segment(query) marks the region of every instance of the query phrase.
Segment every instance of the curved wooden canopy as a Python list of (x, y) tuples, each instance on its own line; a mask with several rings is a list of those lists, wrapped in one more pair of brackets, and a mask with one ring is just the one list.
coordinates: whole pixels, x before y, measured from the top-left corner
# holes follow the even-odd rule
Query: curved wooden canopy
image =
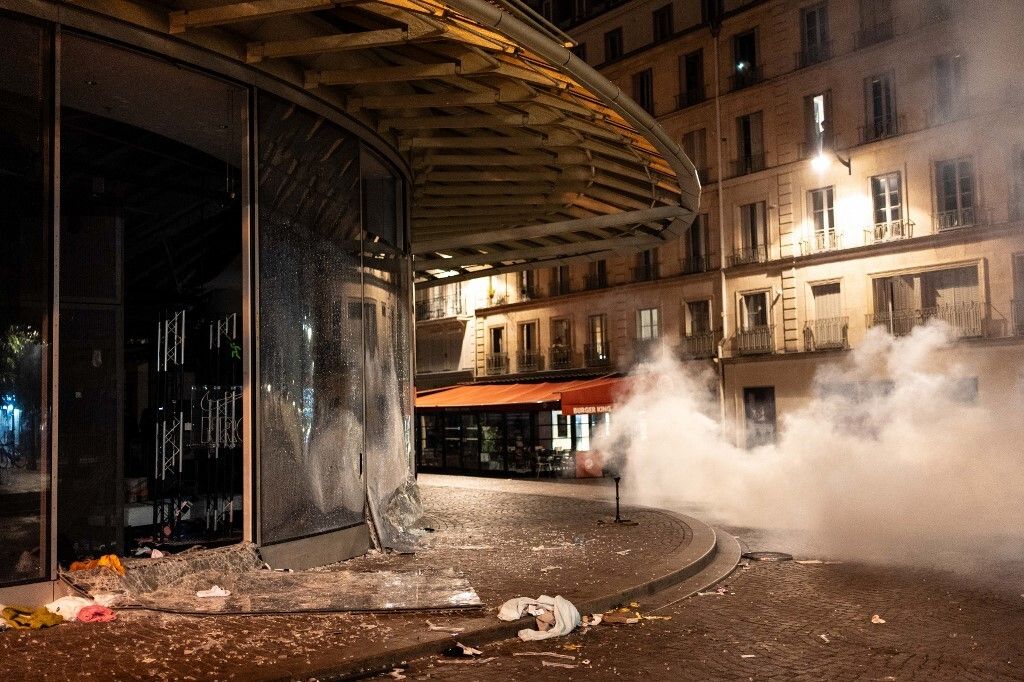
[(689, 226), (699, 205), (699, 186), (692, 163), (647, 113), (565, 48), (572, 43), (515, 0), (261, 0), (228, 4), (215, 0), (171, 0), (160, 5), (111, 0), (71, 0), (73, 4), (171, 33), (304, 87), (378, 131), (404, 155), (413, 174), (412, 247), (418, 282), (459, 279), (649, 248), (681, 234)]

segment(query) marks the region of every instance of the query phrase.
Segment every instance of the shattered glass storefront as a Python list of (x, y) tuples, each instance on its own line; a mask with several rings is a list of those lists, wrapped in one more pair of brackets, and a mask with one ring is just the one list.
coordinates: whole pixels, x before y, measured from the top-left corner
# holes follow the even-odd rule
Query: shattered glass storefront
[(55, 579), (57, 566), (107, 553), (130, 554), (140, 546), (177, 550), (255, 540), (275, 565), (301, 567), (353, 556), (373, 544), (400, 545), (405, 512), (417, 501), (411, 480), (411, 265), (408, 245), (406, 173), (389, 146), (328, 108), (207, 69), (15, 15), (0, 17), (0, 274), (0, 588)]

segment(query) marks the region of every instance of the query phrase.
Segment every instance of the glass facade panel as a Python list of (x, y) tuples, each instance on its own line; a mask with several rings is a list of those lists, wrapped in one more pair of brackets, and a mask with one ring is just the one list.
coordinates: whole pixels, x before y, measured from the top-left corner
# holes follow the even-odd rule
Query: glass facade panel
[(51, 261), (48, 216), (48, 168), (44, 165), (49, 145), (48, 127), (50, 102), (50, 35), (43, 28), (0, 18), (0, 123), (0, 270), (3, 280), (0, 290), (0, 585), (45, 578), (48, 573), (50, 467), (47, 416), (50, 329)]
[[(360, 523), (363, 518), (364, 353), (376, 356), (381, 334), (388, 334), (395, 319), (381, 320), (381, 313), (388, 313), (389, 302), (363, 297), (361, 265), (359, 143), (355, 137), (314, 114), (262, 93), (258, 100), (259, 198), (259, 403), (261, 542), (272, 543), (295, 539)], [(388, 387), (375, 386), (371, 404), (376, 408), (378, 395), (385, 396)], [(380, 231), (388, 229), (382, 217)], [(364, 324), (368, 350), (364, 351)], [(385, 374), (375, 369), (375, 378)]]

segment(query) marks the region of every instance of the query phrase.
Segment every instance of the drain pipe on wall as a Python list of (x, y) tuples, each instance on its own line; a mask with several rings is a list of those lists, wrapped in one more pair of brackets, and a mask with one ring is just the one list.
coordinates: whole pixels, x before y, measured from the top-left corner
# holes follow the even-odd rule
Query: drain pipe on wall
[(720, 23), (718, 17), (712, 17), (711, 22), (714, 50), (714, 88), (716, 127), (718, 226), (720, 266), (719, 271), (721, 306), (721, 332), (717, 347), (716, 361), (718, 366), (719, 383), (720, 420), (724, 428), (726, 416), (724, 349), (727, 323), (727, 292), (725, 270), (726, 264), (725, 241), (725, 221), (723, 187), (723, 164), (722, 137), (720, 67), (719, 47), (720, 43)]

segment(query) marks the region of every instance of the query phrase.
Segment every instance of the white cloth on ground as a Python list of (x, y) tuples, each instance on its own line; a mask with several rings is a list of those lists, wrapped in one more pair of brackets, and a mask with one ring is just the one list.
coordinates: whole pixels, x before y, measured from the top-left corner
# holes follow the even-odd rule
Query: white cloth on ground
[(223, 597), (230, 596), (231, 592), (217, 585), (213, 585), (210, 589), (197, 591), (196, 596), (200, 598)]
[(555, 615), (555, 624), (547, 631), (524, 629), (519, 631), (519, 638), (525, 641), (541, 640), (568, 634), (582, 622), (579, 612), (572, 603), (560, 596), (551, 597), (546, 595), (542, 595), (536, 599), (521, 597), (508, 600), (500, 608), (497, 616), (500, 620), (507, 621), (517, 620), (530, 611), (530, 607), (539, 607), (552, 611)]
[(65, 596), (45, 605), (45, 608), (50, 612), (61, 615), (67, 621), (73, 621), (77, 619), (78, 612), (86, 606), (93, 605), (95, 602), (91, 599), (75, 596)]

